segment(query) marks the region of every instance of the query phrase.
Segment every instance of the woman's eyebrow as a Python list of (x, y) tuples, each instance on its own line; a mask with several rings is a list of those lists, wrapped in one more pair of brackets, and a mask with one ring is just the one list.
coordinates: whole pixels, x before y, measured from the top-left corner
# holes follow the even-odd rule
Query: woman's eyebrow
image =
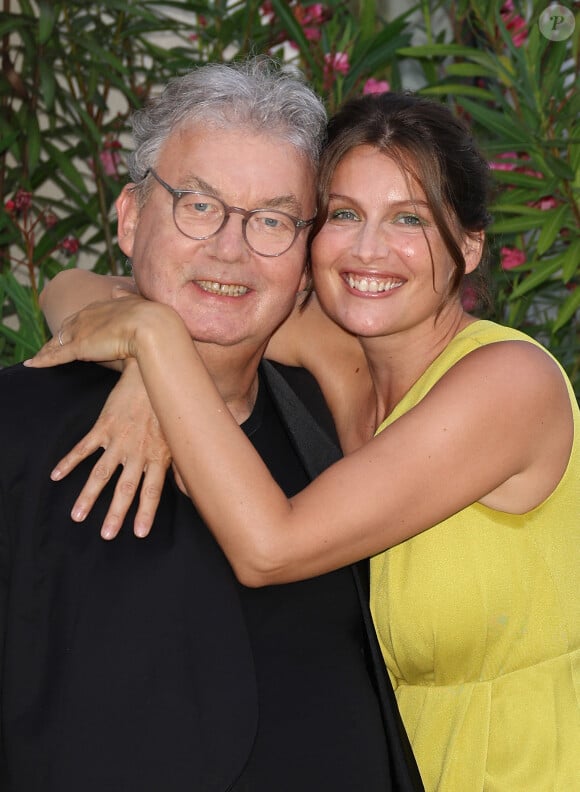
[[(397, 208), (409, 206), (430, 209), (428, 202), (422, 199), (415, 199), (412, 197), (388, 202), (391, 207)], [(330, 193), (328, 197), (329, 200), (338, 200), (352, 203), (358, 205), (358, 201), (350, 196), (337, 193)]]

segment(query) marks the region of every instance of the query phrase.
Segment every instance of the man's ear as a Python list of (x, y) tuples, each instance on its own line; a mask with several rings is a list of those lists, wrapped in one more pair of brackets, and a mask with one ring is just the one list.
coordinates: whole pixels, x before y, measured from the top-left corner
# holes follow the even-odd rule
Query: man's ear
[(116, 208), (118, 220), (118, 242), (119, 246), (123, 252), (128, 258), (132, 257), (135, 234), (138, 222), (139, 214), (136, 197), (133, 184), (126, 184), (116, 201)]
[(463, 246), (463, 252), (466, 266), (464, 274), (468, 274), (474, 271), (480, 263), (483, 253), (485, 242), (485, 231), (480, 231), (465, 236)]

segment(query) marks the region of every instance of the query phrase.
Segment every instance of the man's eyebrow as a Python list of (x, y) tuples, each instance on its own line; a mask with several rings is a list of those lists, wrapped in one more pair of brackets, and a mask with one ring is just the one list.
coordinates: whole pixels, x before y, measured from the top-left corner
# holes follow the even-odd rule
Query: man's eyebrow
[(183, 181), (185, 186), (180, 189), (185, 190), (193, 190), (203, 192), (212, 195), (217, 196), (218, 194), (217, 190), (198, 176), (192, 174), (185, 177)]
[(266, 199), (261, 202), (259, 208), (280, 209), (300, 217), (302, 212), (302, 206), (297, 197), (293, 194), (288, 194)]
[[(295, 194), (289, 193), (290, 194), (281, 195), (262, 199), (258, 201), (254, 207), (244, 207), (247, 208), (259, 208), (279, 209), (301, 218), (302, 209), (302, 205)], [(185, 190), (191, 190), (198, 191), (223, 199), (218, 190), (203, 179), (193, 174), (190, 174), (184, 178), (183, 182), (185, 186), (180, 189)]]

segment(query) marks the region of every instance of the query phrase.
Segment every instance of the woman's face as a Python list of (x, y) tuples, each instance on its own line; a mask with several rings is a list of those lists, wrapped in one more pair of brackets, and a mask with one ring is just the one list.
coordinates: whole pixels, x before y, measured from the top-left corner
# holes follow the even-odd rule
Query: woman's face
[[(347, 153), (336, 168), (331, 181), (327, 222), (313, 241), (312, 250), (313, 277), (317, 295), (324, 309), (339, 325), (361, 337), (371, 337), (395, 333), (426, 323), (431, 327), (445, 297), (455, 266), (441, 238), (421, 188), (410, 176), (405, 177), (396, 162), (374, 147), (363, 144)], [(458, 297), (446, 301), (444, 311), (451, 305), (460, 308)]]

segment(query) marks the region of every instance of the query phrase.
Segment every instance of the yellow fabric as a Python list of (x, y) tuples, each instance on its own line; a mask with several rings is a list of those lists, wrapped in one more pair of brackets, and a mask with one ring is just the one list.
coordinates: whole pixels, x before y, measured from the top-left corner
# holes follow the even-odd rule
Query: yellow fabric
[[(580, 789), (580, 424), (578, 405), (568, 382), (575, 427), (575, 439), (568, 467), (555, 492), (541, 505), (525, 515), (505, 514), (477, 504), (371, 560), (371, 606), (384, 656), (396, 691), (398, 703), (428, 792), (573, 792)], [(425, 373), (377, 432), (415, 405), (456, 361), (481, 345), (515, 338), (536, 343), (522, 333), (480, 320), (465, 328)]]

